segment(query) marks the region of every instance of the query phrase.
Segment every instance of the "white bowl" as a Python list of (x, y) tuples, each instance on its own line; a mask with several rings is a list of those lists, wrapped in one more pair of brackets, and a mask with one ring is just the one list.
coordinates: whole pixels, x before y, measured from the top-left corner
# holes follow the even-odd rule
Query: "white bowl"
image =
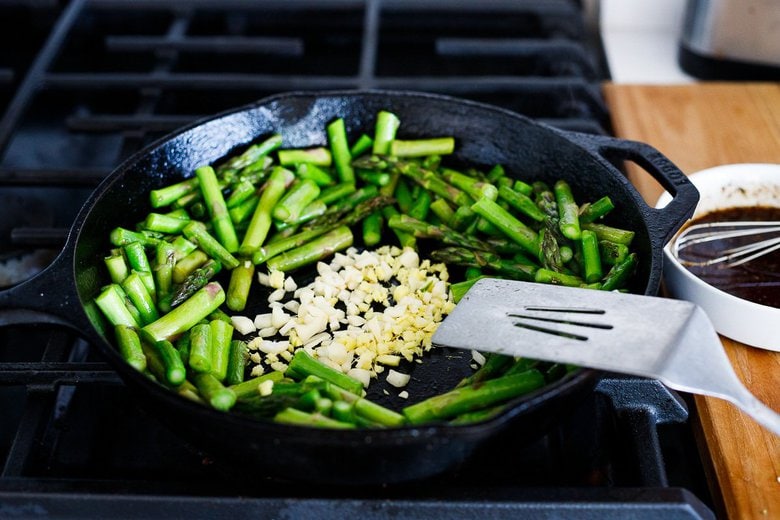
[[(748, 345), (780, 352), (780, 309), (755, 303), (733, 296), (706, 283), (686, 269), (670, 252), (676, 237), (664, 249), (663, 279), (665, 289), (671, 297), (690, 301), (702, 307), (720, 334)], [(731, 164), (711, 168), (691, 174), (689, 178), (700, 192), (701, 198), (694, 214), (694, 218), (714, 210), (757, 205), (780, 207), (780, 164)], [(663, 193), (655, 207), (664, 207), (671, 199), (669, 193)]]

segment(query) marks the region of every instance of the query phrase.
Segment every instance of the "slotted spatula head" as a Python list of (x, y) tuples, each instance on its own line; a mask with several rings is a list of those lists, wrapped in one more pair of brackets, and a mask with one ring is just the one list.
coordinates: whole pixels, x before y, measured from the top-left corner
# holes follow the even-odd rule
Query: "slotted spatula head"
[(660, 298), (499, 279), (481, 279), (473, 286), (439, 327), (433, 337), (433, 343), (442, 346), (465, 348), (577, 365), (650, 377), (659, 378), (669, 350), (674, 348), (683, 330), (695, 314), (696, 306), (688, 302)]
[(433, 345), (498, 353), (519, 357), (558, 362), (657, 379), (678, 390), (716, 396), (733, 402), (776, 433), (780, 432), (780, 421), (777, 414), (759, 402), (742, 384), (734, 372), (712, 324), (701, 308), (690, 302), (656, 297), (499, 279), (481, 279), (473, 286), (439, 326), (432, 339)]

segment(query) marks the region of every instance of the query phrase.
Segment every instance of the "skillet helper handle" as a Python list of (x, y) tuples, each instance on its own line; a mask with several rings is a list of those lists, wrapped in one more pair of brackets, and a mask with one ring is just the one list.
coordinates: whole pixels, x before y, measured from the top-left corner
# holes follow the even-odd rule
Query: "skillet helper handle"
[(10, 288), (0, 290), (0, 326), (31, 324), (50, 324), (61, 325), (78, 330), (83, 326), (76, 322), (81, 314), (78, 307), (80, 304), (72, 286), (72, 256), (62, 252), (48, 267), (31, 278)]
[(691, 218), (699, 199), (699, 191), (682, 171), (660, 152), (651, 146), (641, 142), (596, 135), (589, 135), (585, 140), (595, 153), (603, 157), (614, 164), (615, 160), (629, 160), (640, 166), (656, 180), (667, 191), (672, 195), (672, 199), (664, 208), (656, 208), (648, 206), (650, 213), (656, 216), (652, 221), (651, 233), (660, 239), (661, 243), (667, 243), (686, 220)]

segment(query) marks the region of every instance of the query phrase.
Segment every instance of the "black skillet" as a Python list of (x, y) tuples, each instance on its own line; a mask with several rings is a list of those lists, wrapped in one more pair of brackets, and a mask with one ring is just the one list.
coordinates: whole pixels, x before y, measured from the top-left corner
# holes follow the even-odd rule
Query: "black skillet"
[[(389, 91), (343, 92), (326, 91), (282, 94), (199, 122), (156, 142), (124, 162), (91, 194), (73, 225), (63, 251), (49, 268), (29, 281), (0, 293), (0, 325), (27, 323), (54, 323), (72, 327), (98, 348), (145, 407), (153, 411), (175, 431), (210, 452), (224, 456), (236, 468), (276, 476), (324, 482), (360, 484), (401, 482), (436, 475), (466, 459), (480, 444), (509, 428), (519, 443), (542, 435), (569, 408), (591, 390), (598, 374), (582, 369), (516, 402), (502, 414), (486, 422), (466, 426), (436, 425), (377, 431), (327, 431), (282, 425), (219, 412), (181, 398), (129, 367), (118, 354), (92, 299), (108, 280), (102, 259), (109, 248), (109, 230), (119, 225), (131, 227), (149, 212), (148, 191), (192, 175), (195, 167), (215, 162), (272, 133), (283, 134), (286, 148), (326, 144), (325, 125), (334, 118), (344, 117), (351, 140), (363, 132), (372, 134), (376, 112), (385, 109), (396, 113), (401, 119), (399, 137), (456, 136), (456, 160), (486, 167), (501, 163), (511, 175), (551, 182), (566, 178), (579, 200), (594, 200), (608, 193), (616, 204), (611, 220), (636, 231), (635, 246), (641, 260), (631, 291), (642, 294), (657, 294), (661, 278), (663, 245), (692, 214), (699, 194), (682, 172), (656, 150), (641, 143), (556, 130), (504, 109), (438, 95)], [(408, 404), (453, 386), (469, 363), (463, 354), (438, 351), (414, 373)], [(664, 209), (653, 209), (644, 202), (616, 165), (630, 159), (648, 171), (674, 198)]]

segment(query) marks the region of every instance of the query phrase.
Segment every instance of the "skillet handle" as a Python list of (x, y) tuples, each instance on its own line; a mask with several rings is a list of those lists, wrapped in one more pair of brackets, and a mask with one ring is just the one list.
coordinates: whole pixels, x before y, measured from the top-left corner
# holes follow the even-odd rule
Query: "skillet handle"
[(614, 164), (616, 160), (629, 160), (639, 165), (657, 181), (672, 195), (672, 200), (664, 208), (656, 208), (646, 205), (650, 214), (655, 216), (650, 222), (652, 235), (660, 239), (661, 243), (667, 243), (686, 220), (691, 218), (699, 200), (699, 192), (682, 171), (660, 152), (651, 146), (641, 142), (589, 134), (583, 140), (592, 151)]
[(72, 262), (72, 255), (66, 251), (57, 256), (48, 267), (33, 277), (8, 289), (0, 290), (0, 326), (31, 324), (49, 324), (62, 325), (77, 330), (83, 330), (84, 323), (79, 323), (83, 315), (73, 283)]

